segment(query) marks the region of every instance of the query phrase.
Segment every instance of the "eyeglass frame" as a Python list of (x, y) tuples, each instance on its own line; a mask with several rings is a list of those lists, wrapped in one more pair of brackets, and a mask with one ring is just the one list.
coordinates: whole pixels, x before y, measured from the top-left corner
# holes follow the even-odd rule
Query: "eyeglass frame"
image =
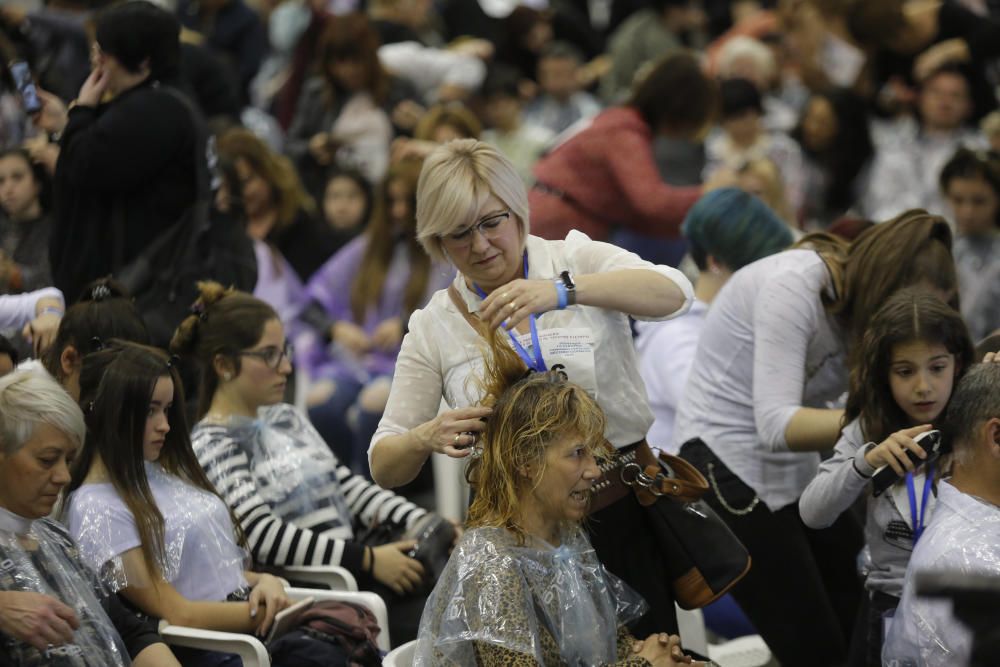
[[(440, 236), (441, 242), (454, 248), (466, 248), (472, 244), (473, 233), (477, 232), (487, 239), (493, 239), (499, 236), (499, 227), (513, 215), (509, 209), (485, 217), (470, 225), (460, 232)], [(492, 227), (486, 225), (495, 222)], [(455, 238), (459, 235), (463, 238)]]
[[(282, 347), (274, 346), (267, 346), (259, 350), (242, 350), (236, 353), (240, 356), (249, 356), (258, 358), (269, 368), (275, 371), (279, 369), (283, 360), (288, 360), (291, 365), (292, 361), (293, 347), (287, 339)], [(267, 350), (277, 350), (277, 357), (273, 364), (266, 358), (272, 354)]]

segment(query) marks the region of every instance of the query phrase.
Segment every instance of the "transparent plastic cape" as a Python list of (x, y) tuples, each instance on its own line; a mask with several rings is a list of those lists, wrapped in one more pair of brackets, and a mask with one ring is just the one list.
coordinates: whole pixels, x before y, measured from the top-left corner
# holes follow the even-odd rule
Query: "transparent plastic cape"
[(526, 546), (518, 546), (514, 534), (500, 528), (478, 528), (467, 531), (454, 551), (425, 606), (421, 620), (414, 666), (446, 665), (465, 666), (476, 664), (473, 642), (491, 644), (533, 657), (540, 664), (547, 664), (542, 633), (548, 634), (565, 663), (572, 666), (592, 666), (617, 661), (617, 627), (641, 616), (647, 607), (640, 596), (603, 568), (582, 529), (574, 526), (565, 530), (558, 548), (530, 539)]
[[(227, 506), (221, 499), (164, 471), (160, 465), (146, 462), (145, 467), (148, 483), (164, 520), (164, 558), (157, 564), (164, 580), (170, 583), (186, 598), (197, 600), (224, 600), (231, 594), (247, 588), (244, 573), (249, 563), (249, 553), (238, 544)], [(67, 505), (66, 518), (70, 532), (78, 542), (82, 558), (99, 575), (106, 586), (116, 592), (126, 587), (146, 587), (152, 584), (138, 548), (140, 541), (134, 518), (110, 483), (83, 485), (72, 494)]]
[(61, 526), (47, 519), (30, 522), (26, 520), (15, 530), (10, 521), (17, 516), (0, 509), (3, 515), (0, 519), (0, 590), (41, 593), (55, 598), (73, 608), (81, 626), (74, 631), (73, 642), (41, 651), (27, 644), (1, 634), (4, 643), (0, 651), (0, 662), (4, 655), (12, 658), (12, 664), (30, 667), (45, 665), (81, 667), (115, 667), (131, 665), (127, 651), (102, 604), (110, 594), (79, 558), (75, 544)]
[(939, 484), (938, 500), (933, 517), (915, 548), (907, 570), (901, 602), (892, 618), (883, 651), (883, 664), (893, 667), (908, 667), (959, 666), (968, 664), (972, 645), (972, 635), (968, 628), (954, 616), (951, 600), (916, 596), (914, 588), (914, 579), (917, 572), (951, 572), (1000, 576), (1000, 507), (959, 491), (946, 480)]
[(249, 458), (258, 485), (257, 492), (283, 520), (294, 521), (315, 512), (329, 513), (329, 507), (333, 505), (344, 523), (343, 529), (350, 532), (352, 520), (346, 499), (338, 481), (336, 471), (338, 463), (328, 446), (303, 413), (285, 402), (259, 409), (257, 420), (235, 416), (226, 423), (230, 435)]

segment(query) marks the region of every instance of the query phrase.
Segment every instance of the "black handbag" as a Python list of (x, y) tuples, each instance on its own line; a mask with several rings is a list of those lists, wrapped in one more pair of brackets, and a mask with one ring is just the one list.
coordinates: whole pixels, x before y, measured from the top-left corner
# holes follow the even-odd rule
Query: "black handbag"
[(647, 444), (641, 443), (637, 452), (645, 467), (635, 462), (620, 469), (623, 481), (633, 488), (640, 503), (646, 508), (655, 539), (664, 557), (675, 600), (682, 609), (694, 609), (708, 605), (729, 591), (751, 568), (751, 559), (747, 549), (702, 497), (709, 487), (705, 477), (693, 466), (683, 459), (661, 452), (655, 457)]

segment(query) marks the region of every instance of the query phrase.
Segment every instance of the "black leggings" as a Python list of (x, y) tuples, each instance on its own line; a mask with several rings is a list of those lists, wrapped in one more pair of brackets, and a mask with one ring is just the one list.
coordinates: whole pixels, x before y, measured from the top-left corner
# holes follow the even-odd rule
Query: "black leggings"
[[(809, 529), (800, 518), (797, 503), (772, 512), (762, 501), (746, 514), (737, 516), (723, 507), (711, 487), (704, 497), (747, 548), (752, 558), (751, 570), (732, 590), (733, 595), (783, 667), (817, 667), (841, 665), (847, 660), (848, 645), (861, 599), (862, 588), (856, 565), (856, 558), (864, 543), (861, 528), (850, 513), (845, 513), (829, 528), (818, 530)], [(727, 468), (703, 442), (694, 439), (683, 445), (680, 454), (709, 478), (708, 464), (713, 463), (713, 475), (719, 490), (730, 506), (739, 509), (750, 505), (757, 494)]]

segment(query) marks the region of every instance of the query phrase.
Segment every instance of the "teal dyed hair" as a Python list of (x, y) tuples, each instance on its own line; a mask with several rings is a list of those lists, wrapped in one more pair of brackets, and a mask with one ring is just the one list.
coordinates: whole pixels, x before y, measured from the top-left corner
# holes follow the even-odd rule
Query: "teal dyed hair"
[(701, 197), (689, 211), (683, 224), (682, 233), (689, 240), (692, 257), (701, 270), (707, 269), (707, 257), (711, 256), (734, 272), (742, 267), (759, 259), (787, 248), (793, 241), (793, 236), (788, 226), (765, 204), (758, 198), (737, 188), (722, 188), (708, 193)]

